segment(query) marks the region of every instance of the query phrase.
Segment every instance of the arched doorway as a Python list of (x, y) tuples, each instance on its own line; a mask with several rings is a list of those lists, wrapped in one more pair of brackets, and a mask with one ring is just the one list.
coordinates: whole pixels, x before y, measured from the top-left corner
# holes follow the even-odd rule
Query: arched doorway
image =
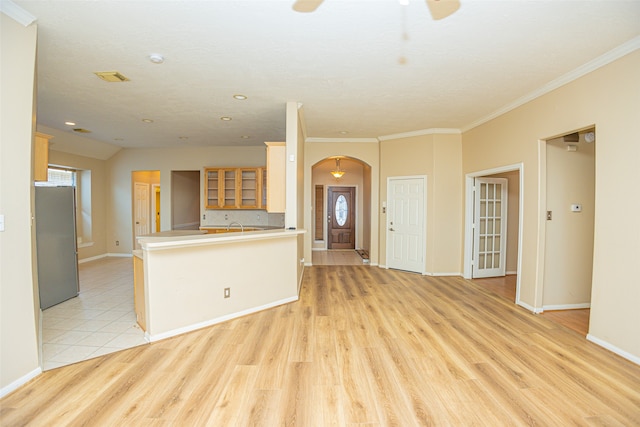
[[(368, 263), (371, 246), (371, 167), (361, 160), (344, 156), (330, 156), (316, 163), (311, 167), (312, 211), (310, 228), (312, 243), (312, 261), (313, 265), (332, 264), (357, 264)], [(345, 174), (337, 176), (338, 169)]]

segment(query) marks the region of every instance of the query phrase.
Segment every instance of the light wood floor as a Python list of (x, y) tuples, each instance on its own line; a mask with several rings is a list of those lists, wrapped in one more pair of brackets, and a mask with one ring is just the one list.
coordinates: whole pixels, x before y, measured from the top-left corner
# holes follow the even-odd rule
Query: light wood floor
[[(588, 334), (589, 327), (590, 309), (585, 309), (560, 310), (554, 311), (544, 311), (541, 315), (568, 328), (573, 330), (584, 337)], [(480, 285), (485, 288), (513, 303), (516, 297), (516, 285), (517, 275), (508, 275), (503, 277), (473, 279), (473, 282)]]
[(534, 315), (469, 281), (455, 277), (434, 277), (364, 266), (315, 266), (306, 269), (299, 301), (173, 338), (48, 371), (0, 401), (1, 425), (182, 426), (403, 426), (440, 425), (469, 426), (538, 425), (547, 426), (582, 425), (640, 426), (640, 368), (541, 316)]
[(323, 250), (321, 251), (312, 251), (312, 263), (314, 266), (331, 265), (369, 265), (364, 263), (362, 257), (353, 250)]

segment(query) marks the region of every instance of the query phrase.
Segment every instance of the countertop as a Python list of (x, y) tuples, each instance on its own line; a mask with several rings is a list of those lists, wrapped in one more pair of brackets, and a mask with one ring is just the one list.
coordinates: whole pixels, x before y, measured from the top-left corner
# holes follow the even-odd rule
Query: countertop
[(264, 229), (253, 231), (226, 233), (219, 233), (209, 234), (197, 232), (188, 234), (169, 235), (162, 235), (159, 233), (138, 237), (143, 250), (160, 250), (180, 247), (213, 245), (255, 240), (276, 239), (290, 237), (307, 232), (303, 229), (290, 229), (278, 228), (268, 230)]

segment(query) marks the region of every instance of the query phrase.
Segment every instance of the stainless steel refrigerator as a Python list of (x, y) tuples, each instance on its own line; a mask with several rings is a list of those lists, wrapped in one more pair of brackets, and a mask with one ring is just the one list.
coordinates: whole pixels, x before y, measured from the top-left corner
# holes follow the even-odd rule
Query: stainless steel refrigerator
[(77, 248), (75, 202), (75, 187), (35, 187), (35, 215), (37, 259), (39, 292), (41, 309), (45, 309), (77, 296), (79, 291), (79, 282), (77, 258)]

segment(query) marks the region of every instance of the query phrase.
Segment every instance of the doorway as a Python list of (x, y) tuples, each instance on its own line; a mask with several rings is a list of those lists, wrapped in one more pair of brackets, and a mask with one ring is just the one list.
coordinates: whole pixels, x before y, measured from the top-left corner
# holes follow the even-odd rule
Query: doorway
[(356, 231), (355, 224), (356, 213), (355, 204), (355, 187), (332, 187), (328, 187), (327, 225), (328, 223), (327, 238), (328, 242), (327, 247), (329, 250), (334, 249), (355, 249), (355, 235)]
[(155, 185), (160, 186), (160, 171), (154, 170), (146, 170), (144, 171), (133, 171), (131, 180), (132, 184), (132, 227), (133, 249), (140, 249), (137, 239), (138, 236), (152, 233), (154, 224), (153, 203), (155, 196), (151, 194), (151, 188)]
[[(512, 301), (519, 302), (520, 278), (523, 194), (522, 187), (522, 163), (498, 168), (466, 174), (465, 211), (465, 227), (464, 266), (463, 277), (467, 279), (475, 278), (491, 289), (495, 290)], [(476, 247), (478, 238), (483, 235), (492, 239), (492, 244), (481, 243), (484, 252), (491, 252), (493, 267), (501, 267), (498, 269), (487, 269), (486, 274), (480, 273), (487, 260), (478, 259), (482, 252)], [(492, 208), (498, 208), (502, 211), (500, 215), (486, 210), (485, 216), (491, 214), (492, 229), (488, 229), (476, 220), (477, 210), (488, 209), (487, 199), (491, 199)], [(483, 182), (492, 185), (493, 193), (489, 194), (489, 188), (482, 189)], [(496, 226), (500, 227), (501, 238), (496, 242)], [(485, 206), (477, 206), (485, 198)], [(501, 257), (495, 265), (496, 256)], [(500, 194), (496, 193), (499, 188)]]
[(504, 178), (498, 178), (476, 177), (474, 184), (474, 236), (472, 274), (472, 278), (481, 278), (505, 276), (506, 270), (507, 234), (508, 180)]
[(201, 182), (200, 171), (171, 171), (171, 230), (197, 230), (200, 225), (200, 205), (201, 197), (200, 184)]
[(583, 130), (545, 141), (545, 173), (546, 180), (544, 202), (546, 217), (544, 223), (544, 265), (542, 311), (585, 309), (590, 308), (593, 259), (595, 212), (595, 128)]
[(387, 262), (389, 268), (420, 273), (425, 273), (425, 243), (426, 239), (425, 226), (426, 177), (420, 177), (392, 177), (387, 179), (387, 222)]

